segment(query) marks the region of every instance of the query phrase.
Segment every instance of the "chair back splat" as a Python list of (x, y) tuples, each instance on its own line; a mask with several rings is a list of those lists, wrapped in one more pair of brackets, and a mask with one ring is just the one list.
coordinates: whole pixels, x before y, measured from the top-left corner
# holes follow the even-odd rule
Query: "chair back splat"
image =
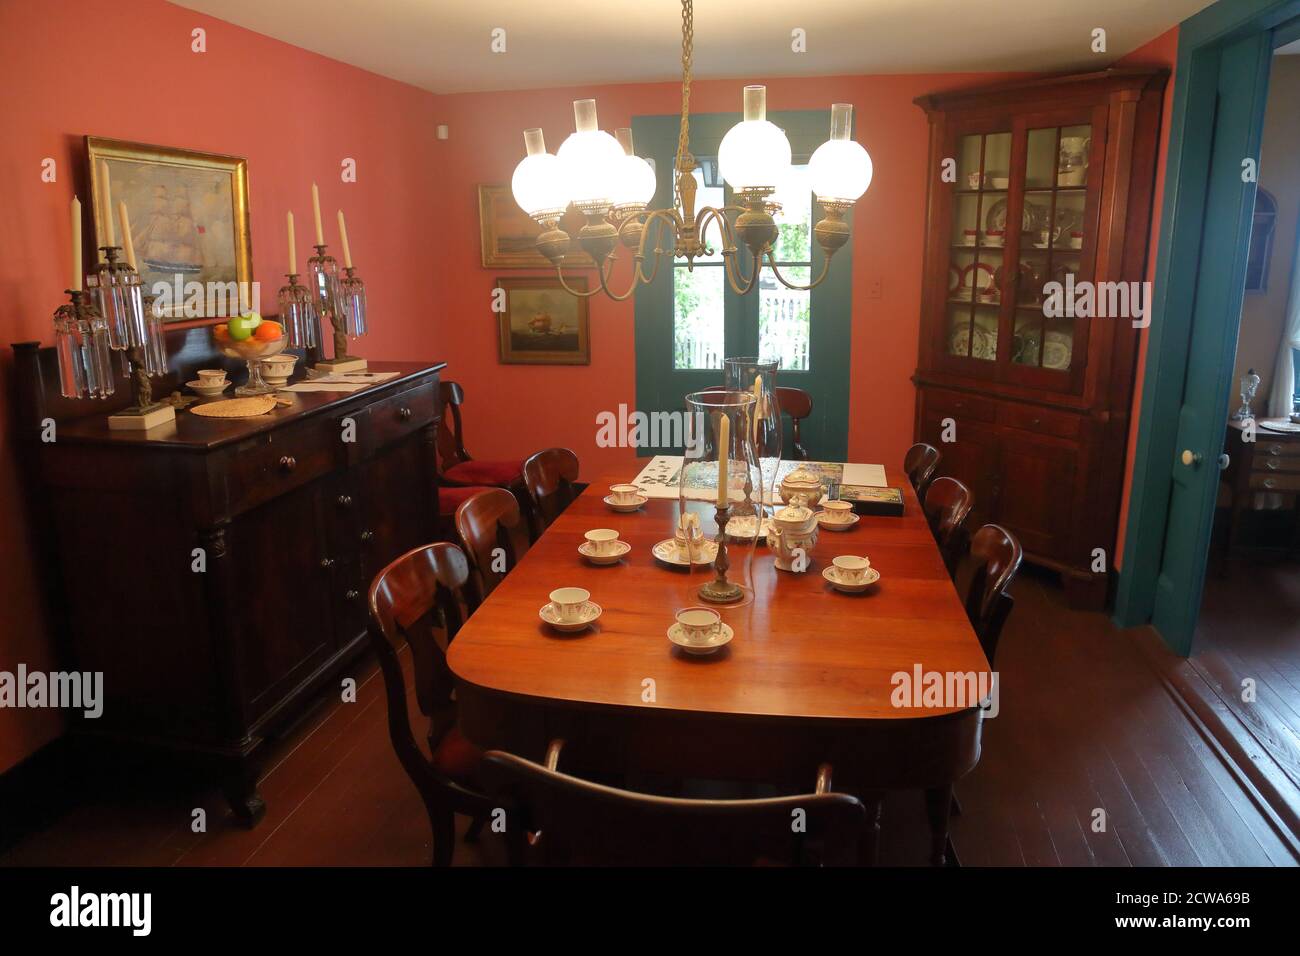
[(935, 473), (941, 457), (939, 451), (929, 444), (921, 442), (913, 445), (904, 456), (903, 469), (921, 502), (924, 503), (926, 490)]
[(954, 582), (965, 606), (968, 617), (978, 636), (988, 662), (992, 665), (1002, 629), (1015, 603), (1008, 590), (1023, 560), (1023, 550), (1015, 536), (1000, 526), (987, 523), (972, 536), (969, 551), (959, 563)]
[(470, 589), (473, 600), (477, 603), (485, 599), (528, 550), (529, 542), (525, 524), (515, 497), (504, 489), (492, 488), (473, 495), (459, 506), (455, 515), (456, 531), (472, 570)]
[(965, 523), (973, 504), (973, 496), (969, 488), (957, 479), (945, 476), (933, 480), (927, 489), (923, 510), (942, 555), (950, 576), (954, 573), (957, 562), (966, 549), (966, 534)]
[(524, 484), (533, 506), (531, 510), (532, 525), (531, 532), (534, 541), (579, 494), (576, 484), (579, 472), (579, 460), (573, 452), (564, 448), (550, 448), (535, 454), (526, 460), (523, 467)]

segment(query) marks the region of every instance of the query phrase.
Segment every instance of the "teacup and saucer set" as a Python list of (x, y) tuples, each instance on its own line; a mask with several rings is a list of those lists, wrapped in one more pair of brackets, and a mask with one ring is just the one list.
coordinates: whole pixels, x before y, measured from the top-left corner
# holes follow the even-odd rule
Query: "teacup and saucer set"
[(687, 513), (682, 516), (673, 538), (661, 541), (653, 546), (652, 553), (658, 560), (671, 565), (685, 567), (691, 564), (701, 565), (712, 563), (717, 554), (717, 542), (704, 538), (701, 530), (698, 515), (693, 513)]
[(700, 656), (714, 653), (731, 641), (734, 635), (733, 629), (722, 621), (718, 611), (704, 606), (691, 606), (678, 611), (675, 616), (675, 622), (668, 630), (667, 635), (670, 641), (688, 654)]
[(880, 573), (872, 567), (868, 558), (848, 555), (843, 555), (834, 558), (831, 565), (823, 570), (823, 577), (838, 590), (848, 593), (858, 593), (864, 591), (880, 580)]
[(836, 531), (847, 531), (858, 523), (859, 517), (853, 510), (852, 502), (837, 500), (828, 500), (822, 504), (822, 510), (817, 512), (817, 519), (820, 526), (826, 529)]
[(558, 631), (569, 633), (583, 630), (598, 620), (602, 613), (602, 608), (594, 602), (590, 601), (590, 594), (586, 589), (575, 587), (564, 587), (552, 591), (549, 596), (550, 601), (540, 609), (539, 616), (546, 623)]
[(616, 512), (629, 513), (637, 511), (648, 501), (648, 497), (642, 494), (639, 486), (632, 484), (617, 484), (610, 486), (610, 494), (603, 498), (604, 503)]
[(198, 379), (188, 382), (187, 386), (194, 392), (204, 398), (214, 398), (219, 396), (228, 388), (231, 383), (227, 378), (225, 370), (219, 369), (204, 369), (197, 371)]
[(588, 530), (584, 535), (585, 540), (578, 548), (579, 553), (594, 565), (610, 565), (616, 563), (631, 551), (631, 545), (627, 542), (620, 540), (618, 531), (604, 528)]

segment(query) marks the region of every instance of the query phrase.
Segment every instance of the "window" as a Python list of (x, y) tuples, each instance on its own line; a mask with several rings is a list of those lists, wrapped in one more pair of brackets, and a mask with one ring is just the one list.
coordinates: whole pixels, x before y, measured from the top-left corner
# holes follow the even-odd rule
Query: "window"
[[(727, 309), (744, 310), (746, 303), (726, 294), (725, 264), (718, 246), (717, 230), (711, 226), (706, 239), (712, 248), (712, 255), (696, 259), (692, 266), (679, 259), (674, 264), (673, 362), (675, 370), (721, 369), (723, 356), (727, 354), (726, 331), (728, 324)], [(786, 371), (810, 371), (811, 292), (788, 289), (765, 267), (755, 294), (758, 303), (757, 336), (759, 355), (765, 360), (779, 359)], [(780, 228), (774, 256), (785, 278), (793, 284), (806, 285), (812, 280), (812, 200), (806, 165), (797, 165), (773, 198), (783, 207), (775, 217)], [(723, 183), (717, 177), (717, 163), (702, 159), (694, 174), (697, 181), (696, 207), (724, 207), (727, 197)]]

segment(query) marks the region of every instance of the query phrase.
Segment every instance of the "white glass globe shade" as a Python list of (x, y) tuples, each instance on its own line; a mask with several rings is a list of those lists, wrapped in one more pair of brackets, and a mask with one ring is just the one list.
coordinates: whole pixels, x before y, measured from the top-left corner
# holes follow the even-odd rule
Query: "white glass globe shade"
[(557, 154), (566, 183), (569, 198), (581, 207), (585, 205), (593, 211), (601, 211), (612, 202), (622, 178), (624, 151), (613, 136), (599, 129), (572, 133), (560, 147)]
[(567, 186), (559, 159), (554, 155), (547, 153), (538, 153), (525, 157), (517, 166), (512, 177), (511, 186), (515, 201), (524, 212), (531, 216), (544, 212), (555, 212), (562, 213), (568, 204)]
[(614, 206), (637, 205), (643, 207), (647, 206), (653, 197), (656, 189), (656, 180), (654, 170), (646, 160), (635, 155), (623, 154), (618, 183), (613, 198)]
[(808, 169), (812, 189), (819, 199), (852, 203), (862, 196), (869, 186), (873, 175), (873, 166), (868, 153), (857, 141), (844, 139), (827, 141), (817, 148), (809, 160)]
[(733, 190), (737, 192), (754, 188), (775, 188), (784, 182), (791, 162), (791, 149), (788, 139), (782, 130), (766, 119), (743, 121), (732, 127), (723, 138), (719, 150), (719, 163), (720, 173)]

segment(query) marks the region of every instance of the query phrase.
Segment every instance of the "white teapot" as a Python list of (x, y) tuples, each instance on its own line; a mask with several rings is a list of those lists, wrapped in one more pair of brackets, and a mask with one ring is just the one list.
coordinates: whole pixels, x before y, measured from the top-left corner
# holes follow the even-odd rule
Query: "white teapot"
[[(768, 542), (773, 554), (776, 567), (788, 571), (803, 571), (812, 563), (808, 555), (817, 543), (819, 526), (813, 509), (799, 503), (776, 510), (768, 536)], [(801, 551), (804, 557), (803, 567), (794, 567)]]
[[(780, 485), (780, 494), (782, 501), (788, 505), (793, 504), (813, 505), (819, 501), (823, 493), (822, 481), (817, 475), (802, 468), (796, 468), (783, 479)], [(795, 498), (802, 498), (798, 503)]]

